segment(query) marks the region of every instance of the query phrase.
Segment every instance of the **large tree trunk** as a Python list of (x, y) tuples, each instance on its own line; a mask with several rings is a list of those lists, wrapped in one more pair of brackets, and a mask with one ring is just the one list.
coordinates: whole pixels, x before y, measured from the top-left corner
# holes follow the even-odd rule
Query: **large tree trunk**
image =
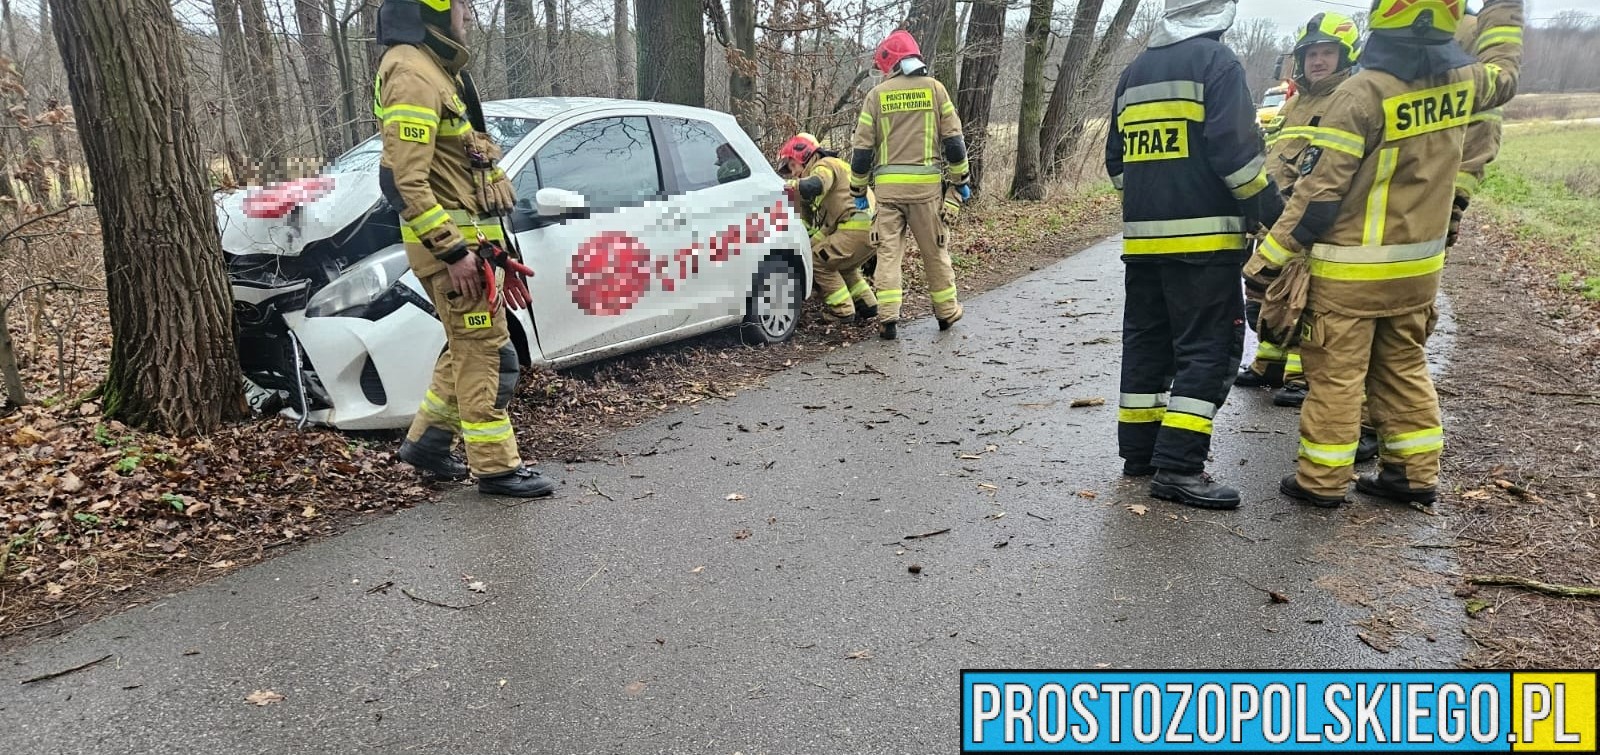
[(937, 38), (937, 57), (930, 62), (933, 74), (945, 87), (948, 92), (958, 91), (960, 59), (958, 52), (960, 46), (959, 37), (959, 19), (955, 0), (942, 0), (939, 7), (940, 17)]
[(339, 15), (334, 5), (335, 0), (325, 0), (328, 12), (333, 21), (330, 27), (341, 95), (341, 111), (345, 129), (345, 142), (350, 145), (358, 143), (369, 134), (371, 111), (371, 82), (358, 81), (358, 71), (365, 68), (357, 62), (365, 57), (355, 54), (351, 41), (350, 25), (355, 14), (347, 9), (344, 15)]
[(1055, 172), (1063, 162), (1070, 158), (1082, 133), (1088, 115), (1095, 108), (1105, 111), (1104, 103), (1090, 100), (1089, 95), (1096, 91), (1110, 71), (1110, 65), (1124, 42), (1129, 27), (1141, 4), (1141, 0), (1122, 0), (1106, 32), (1101, 37), (1092, 56), (1084, 68), (1080, 77), (1079, 92), (1069, 110), (1066, 127), (1054, 149), (1053, 158), (1046, 167), (1051, 173)]
[(1021, 106), (1017, 136), (1017, 152), (1010, 194), (1013, 198), (1035, 200), (1043, 199), (1043, 188), (1038, 179), (1039, 167), (1039, 132), (1042, 116), (1043, 73), (1053, 5), (1053, 0), (1031, 0), (1030, 9), (1024, 32), (1025, 47)]
[(703, 107), (705, 99), (704, 62), (705, 48), (701, 4), (698, 0), (637, 0), (638, 95), (641, 99)]
[(544, 0), (543, 5), (545, 17), (545, 40), (544, 63), (542, 68), (549, 80), (549, 95), (557, 97), (563, 96), (564, 90), (560, 79), (568, 72), (557, 70), (558, 28), (557, 5), (556, 0)]
[(282, 159), (286, 146), (283, 137), (282, 105), (273, 46), (272, 29), (268, 21), (263, 0), (239, 0), (242, 27), (246, 40), (245, 50), (249, 67), (246, 91), (252, 99), (263, 142), (255, 157), (263, 161), (264, 171), (270, 178), (280, 178), (283, 171)]
[(101, 224), (113, 342), (103, 400), (107, 415), (137, 427), (184, 436), (209, 432), (244, 414), (240, 372), (231, 325), (231, 301), (198, 134), (190, 117), (190, 93), (182, 37), (167, 0), (52, 0), (54, 32), (68, 76), (77, 125), (96, 192), (95, 203)]
[[(263, 129), (264, 125), (255, 106), (246, 44), (241, 26), (238, 0), (213, 0), (214, 19), (218, 28), (221, 45), (221, 57), (227, 94), (225, 106), (238, 122), (243, 150), (253, 158), (258, 158), (265, 151)], [(235, 179), (242, 183), (250, 179), (251, 175), (236, 175)]]
[[(1042, 122), (1037, 163), (1040, 169), (1033, 179), (1042, 182), (1046, 176), (1054, 175), (1053, 160), (1055, 149), (1067, 127), (1068, 108), (1080, 94), (1081, 77), (1095, 37), (1095, 29), (1104, 0), (1079, 0), (1055, 82)], [(1044, 193), (1041, 186), (1024, 192)]]
[(629, 30), (630, 0), (614, 0), (613, 19), (614, 62), (616, 83), (615, 88), (616, 96), (622, 98), (634, 98), (637, 94), (637, 87), (635, 78), (634, 43)]
[(514, 98), (537, 96), (537, 75), (534, 58), (530, 53), (535, 49), (533, 40), (536, 26), (532, 0), (507, 0), (505, 7), (505, 36), (503, 51), (507, 73), (508, 96)]
[(757, 106), (755, 101), (756, 87), (755, 76), (757, 61), (755, 51), (755, 0), (730, 0), (731, 33), (735, 54), (731, 50), (729, 57), (729, 81), (730, 105), (739, 123), (746, 133), (759, 143), (760, 127), (755, 111)]
[(324, 11), (322, 0), (296, 0), (296, 17), (300, 34), (299, 38), (305, 62), (311, 97), (308, 107), (312, 110), (322, 144), (322, 157), (330, 160), (342, 152), (346, 146), (340, 126), (339, 109), (340, 98), (336, 93), (338, 75), (332, 59), (328, 31), (329, 19)]
[(962, 120), (970, 157), (970, 183), (974, 193), (981, 190), (991, 106), (1004, 38), (1004, 19), (1007, 8), (1006, 0), (978, 0), (972, 10), (968, 28), (965, 57), (959, 80), (966, 85), (957, 92), (958, 112)]

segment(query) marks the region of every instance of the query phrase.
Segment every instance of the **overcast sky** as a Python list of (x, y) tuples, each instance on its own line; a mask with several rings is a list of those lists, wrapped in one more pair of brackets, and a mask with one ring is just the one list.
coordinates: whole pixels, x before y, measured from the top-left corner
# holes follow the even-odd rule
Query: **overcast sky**
[[(1369, 0), (1239, 0), (1239, 18), (1244, 19), (1259, 17), (1271, 18), (1286, 32), (1318, 12), (1329, 11), (1351, 14), (1362, 11), (1369, 7)], [(1568, 10), (1575, 10), (1600, 15), (1600, 0), (1526, 0), (1526, 14), (1529, 19), (1544, 19)], [(1481, 0), (1472, 4), (1476, 7), (1481, 6)]]

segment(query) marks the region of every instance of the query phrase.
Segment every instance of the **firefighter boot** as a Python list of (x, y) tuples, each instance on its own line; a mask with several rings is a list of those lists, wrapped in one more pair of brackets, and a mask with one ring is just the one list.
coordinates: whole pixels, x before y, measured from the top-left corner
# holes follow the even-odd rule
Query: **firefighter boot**
[(1318, 495), (1307, 490), (1298, 482), (1296, 474), (1284, 476), (1280, 482), (1280, 492), (1284, 495), (1320, 508), (1336, 508), (1347, 502), (1343, 496), (1335, 497)]
[(1357, 463), (1369, 461), (1377, 457), (1381, 449), (1381, 443), (1375, 430), (1366, 426), (1362, 426), (1355, 459)]
[(1133, 460), (1125, 460), (1123, 466), (1122, 474), (1126, 477), (1147, 477), (1156, 473), (1157, 469), (1147, 461), (1142, 462)]
[(1191, 506), (1209, 509), (1234, 509), (1240, 505), (1240, 494), (1231, 487), (1217, 483), (1205, 472), (1188, 474), (1159, 469), (1155, 473), (1150, 489), (1150, 496)]
[(1404, 469), (1383, 464), (1376, 475), (1362, 475), (1357, 479), (1356, 488), (1361, 493), (1397, 502), (1432, 506), (1437, 500), (1436, 490), (1431, 488), (1413, 489), (1407, 480)]
[(453, 437), (448, 431), (435, 427), (427, 427), (416, 441), (408, 440), (403, 441), (396, 455), (403, 462), (440, 480), (453, 482), (467, 479), (469, 471), (465, 463), (450, 453)]
[(879, 337), (883, 340), (896, 340), (897, 336), (897, 321), (879, 322)]
[(520, 466), (508, 472), (479, 479), (478, 487), (480, 494), (526, 498), (533, 498), (551, 495), (556, 487), (554, 481), (525, 466)]
[(1272, 394), (1274, 405), (1282, 407), (1298, 408), (1303, 405), (1307, 392), (1307, 387), (1302, 383), (1287, 383)]

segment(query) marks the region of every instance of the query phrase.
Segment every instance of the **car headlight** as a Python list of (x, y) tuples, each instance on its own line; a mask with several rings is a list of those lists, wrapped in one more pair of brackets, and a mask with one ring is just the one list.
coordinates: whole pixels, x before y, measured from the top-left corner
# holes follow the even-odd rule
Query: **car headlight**
[(359, 316), (363, 310), (377, 299), (408, 271), (408, 263), (403, 246), (393, 246), (364, 259), (348, 268), (336, 279), (323, 288), (309, 300), (306, 310), (306, 317)]

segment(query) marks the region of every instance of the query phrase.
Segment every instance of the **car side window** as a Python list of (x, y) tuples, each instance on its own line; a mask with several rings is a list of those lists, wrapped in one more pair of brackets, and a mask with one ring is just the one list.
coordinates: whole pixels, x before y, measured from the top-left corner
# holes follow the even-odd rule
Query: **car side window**
[(524, 169), (516, 182), (517, 195), (529, 197), (540, 187), (560, 188), (582, 193), (587, 199), (592, 211), (602, 211), (637, 205), (663, 195), (656, 149), (646, 117), (603, 118), (580, 123), (560, 133), (538, 151), (534, 161), (537, 172)]
[(698, 190), (751, 177), (750, 168), (716, 126), (705, 121), (676, 117), (657, 117), (658, 132), (670, 148), (672, 160), (668, 161), (674, 174), (676, 190), (684, 192)]

